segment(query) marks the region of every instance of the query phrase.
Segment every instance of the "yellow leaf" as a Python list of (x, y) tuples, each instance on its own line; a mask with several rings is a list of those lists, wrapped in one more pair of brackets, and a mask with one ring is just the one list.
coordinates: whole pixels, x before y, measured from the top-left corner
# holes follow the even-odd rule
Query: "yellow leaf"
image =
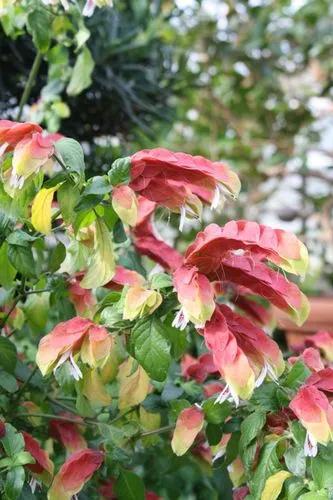
[(281, 470), (273, 475), (267, 479), (261, 496), (261, 500), (276, 500), (281, 492), (283, 485), (284, 481), (292, 475), (289, 471)]
[(51, 231), (51, 207), (55, 191), (59, 188), (60, 184), (48, 189), (43, 188), (38, 192), (33, 201), (31, 215), (31, 222), (35, 229), (40, 232), (44, 234), (49, 234)]
[[(139, 417), (142, 428), (146, 431), (153, 431), (160, 428), (161, 422), (161, 415), (158, 413), (147, 412), (142, 406), (140, 406)], [(150, 435), (141, 438), (143, 446), (152, 446), (157, 443), (159, 439), (159, 435)]]
[(143, 368), (139, 365), (133, 373), (133, 363), (136, 361), (132, 358), (128, 358), (125, 362), (120, 365), (118, 374), (119, 386), (119, 408), (120, 410), (134, 406), (142, 402), (147, 396), (149, 389), (149, 377)]
[(110, 405), (111, 401), (111, 397), (108, 393), (97, 370), (94, 369), (87, 371), (84, 375), (83, 387), (82, 392), (93, 405), (102, 406), (106, 406)]
[(161, 421), (161, 417), (159, 413), (156, 413), (148, 412), (143, 408), (145, 407), (140, 406), (140, 422), (143, 428), (148, 431), (158, 429), (160, 426)]
[(95, 288), (102, 286), (110, 281), (114, 275), (115, 271), (115, 265), (111, 235), (105, 223), (101, 218), (97, 218), (95, 222), (95, 237), (93, 253), (87, 266), (88, 271), (80, 283), (80, 286), (88, 289)]

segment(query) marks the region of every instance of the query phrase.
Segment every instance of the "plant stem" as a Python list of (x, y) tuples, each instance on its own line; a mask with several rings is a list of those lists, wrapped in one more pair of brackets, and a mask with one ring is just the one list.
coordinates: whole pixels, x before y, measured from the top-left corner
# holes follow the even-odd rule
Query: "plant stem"
[(20, 397), (31, 380), (37, 371), (38, 370), (38, 366), (36, 365), (26, 380), (22, 385), (18, 392), (16, 394), (14, 398), (15, 401), (17, 401)]
[[(18, 289), (18, 294), (13, 303), (10, 309), (6, 315), (2, 320), (0, 323), (0, 330), (4, 329), (3, 328), (6, 324), (11, 314), (16, 307), (19, 301), (24, 298), (26, 294), (25, 291), (25, 286), (26, 280), (27, 279), (23, 278), (21, 284)], [(12, 335), (14, 331), (7, 335), (8, 338)]]
[(62, 161), (55, 153), (52, 155), (53, 157), (58, 163), (65, 172), (68, 172), (67, 168), (63, 161)]
[(77, 412), (75, 408), (72, 408), (63, 403), (59, 402), (55, 399), (51, 398), (52, 397), (47, 396), (47, 398), (51, 403), (60, 407), (61, 408), (74, 414), (77, 414)]
[(167, 426), (161, 427), (161, 428), (149, 431), (146, 431), (139, 434), (137, 438), (139, 439), (140, 438), (163, 433), (173, 430), (175, 426), (173, 425), (169, 425)]
[(131, 408), (123, 413), (120, 414), (110, 421), (110, 424), (112, 424), (116, 422), (122, 418), (123, 417), (136, 410), (137, 410), (138, 406), (134, 406), (136, 407)]
[[(137, 408), (134, 407), (125, 412), (109, 422), (105, 424), (97, 420), (91, 419), (84, 419), (83, 417), (83, 422), (78, 422), (78, 419), (58, 415), (43, 413), (21, 413), (17, 415), (20, 417), (38, 417), (50, 419), (57, 419), (62, 421), (75, 423), (78, 424), (97, 425), (99, 424), (110, 425), (122, 417), (135, 410)], [(59, 403), (52, 399), (48, 397), (53, 403), (60, 405)], [(64, 408), (73, 412), (75, 412), (68, 407)], [(159, 430), (163, 433), (163, 428)], [(150, 432), (156, 433), (156, 431), (152, 431)]]
[[(55, 419), (63, 421), (68, 422), (79, 424), (81, 423), (76, 419), (62, 416), (58, 415), (42, 413), (20, 413), (16, 416), (21, 417), (38, 417), (50, 419)], [(100, 423), (98, 422), (88, 421), (84, 421), (84, 423), (92, 425), (93, 424)]]
[(42, 56), (41, 52), (38, 51), (36, 55), (31, 69), (29, 75), (28, 79), (26, 84), (19, 104), (19, 108), (18, 113), (16, 118), (18, 122), (21, 119), (24, 105), (26, 104), (30, 96), (31, 91), (35, 80), (42, 60)]
[(15, 308), (22, 297), (21, 295), (18, 295), (14, 301), (10, 309), (6, 315), (2, 320), (0, 324), (0, 329), (2, 329), (6, 324), (11, 314)]

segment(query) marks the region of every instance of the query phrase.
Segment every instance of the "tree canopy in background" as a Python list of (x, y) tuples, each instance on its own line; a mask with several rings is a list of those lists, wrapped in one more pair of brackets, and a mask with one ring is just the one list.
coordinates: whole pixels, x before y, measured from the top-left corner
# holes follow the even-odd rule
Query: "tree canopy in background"
[(328, 282), (315, 285), (318, 291), (323, 287), (328, 290), (332, 281), (333, 250), (327, 243), (332, 241), (332, 160), (333, 156), (332, 139), (333, 106), (332, 97), (332, 29), (333, 7), (330, 1), (258, 1), (216, 2), (207, 0), (200, 2), (178, 2), (187, 6), (183, 13), (186, 28), (181, 27), (178, 40), (189, 53), (187, 68), (192, 72), (197, 87), (189, 90), (186, 99), (179, 100), (178, 121), (167, 138), (173, 148), (184, 148), (193, 153), (226, 159), (238, 170), (247, 192), (242, 198), (242, 212), (244, 216), (294, 230), (305, 238), (313, 256), (312, 275), (307, 284), (311, 289), (319, 273), (327, 278)]

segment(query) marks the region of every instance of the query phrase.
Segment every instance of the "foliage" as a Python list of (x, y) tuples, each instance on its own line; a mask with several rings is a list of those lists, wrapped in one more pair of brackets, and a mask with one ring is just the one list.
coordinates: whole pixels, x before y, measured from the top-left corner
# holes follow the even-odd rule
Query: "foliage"
[(26, 110), (31, 120), (46, 124), (49, 131), (55, 132), (62, 126), (62, 132), (90, 142), (90, 147), (106, 154), (105, 140), (110, 150), (111, 142), (107, 139), (94, 143), (93, 139), (105, 136), (128, 136), (132, 134), (153, 134), (154, 121), (170, 119), (172, 115), (169, 97), (179, 92), (181, 85), (186, 86), (177, 75), (176, 66), (182, 65), (182, 54), (173, 49), (169, 42), (173, 35), (173, 30), (169, 21), (171, 17), (177, 18), (179, 13), (173, 4), (162, 6), (162, 2), (130, 1), (118, 0), (112, 9), (106, 8), (97, 9), (91, 18), (84, 17), (78, 5), (72, 2), (65, 13), (60, 2), (52, 2), (46, 7), (38, 0), (25, 0), (21, 2), (10, 2), (1, 17), (2, 31), (0, 37), (1, 89), (3, 97), (1, 104), (1, 114), (15, 119), (15, 108), (19, 102), (35, 56), (35, 51), (30, 34), (43, 56), (29, 103), (33, 105), (31, 110)]
[[(177, 118), (170, 131), (164, 126), (160, 136), (165, 147), (216, 158), (225, 158), (235, 166), (243, 181), (243, 191), (232, 217), (256, 220), (296, 232), (306, 243), (313, 258), (311, 271), (302, 287), (311, 293), (332, 292), (332, 255), (328, 244), (332, 239), (332, 152), (330, 139), (332, 123), (332, 33), (330, 29), (333, 13), (329, 0), (297, 2), (284, 1), (252, 2), (246, 0), (234, 2), (187, 2), (183, 15), (183, 31), (177, 37), (177, 44), (189, 53), (187, 67), (196, 85), (188, 88), (186, 99), (178, 99)], [(151, 147), (156, 140), (144, 142), (146, 147)]]
[[(333, 341), (329, 332), (320, 332), (307, 341), (307, 348), (297, 357), (286, 359), (269, 332), (271, 304), (287, 313), (299, 325), (309, 314), (308, 301), (297, 285), (309, 265), (306, 246), (291, 233), (245, 220), (232, 220), (221, 226), (211, 223), (197, 233), (193, 226), (184, 238), (182, 230), (199, 221), (209, 208), (219, 211), (226, 200), (237, 197), (241, 186), (237, 174), (224, 163), (160, 148), (144, 150), (117, 159), (96, 175), (87, 174), (85, 147), (76, 139), (94, 141), (94, 133), (77, 133), (73, 138), (55, 134), (64, 110), (82, 106), (81, 98), (71, 98), (82, 93), (95, 104), (103, 98), (92, 91), (98, 74), (97, 58), (104, 51), (92, 47), (104, 44), (104, 20), (128, 14), (123, 4), (96, 12), (87, 25), (78, 3), (60, 2), (5, 2), (1, 16), (3, 27), (12, 38), (31, 36), (37, 53), (18, 111), (19, 118), (35, 87), (39, 89), (45, 74), (40, 64), (47, 61), (49, 81), (43, 91), (58, 77), (64, 78), (52, 101), (58, 110), (40, 118), (49, 130), (29, 121), (0, 120), (1, 175), (0, 190), (0, 415), (0, 489), (3, 499), (42, 499), (98, 498), (141, 499), (201, 498), (294, 499), (328, 498), (332, 495), (333, 387)], [(136, 33), (127, 40), (131, 48), (149, 52), (150, 44)], [(70, 51), (57, 75), (50, 51)], [(145, 24), (146, 2), (135, 2), (130, 11)], [(165, 230), (169, 216), (176, 231), (172, 243)], [(88, 30), (95, 25), (102, 35), (88, 42)], [(158, 236), (154, 223), (165, 221), (163, 237)], [(87, 118), (85, 122), (94, 132), (94, 121)], [(99, 68), (105, 78), (108, 68)], [(97, 9), (106, 2), (95, 1)], [(121, 17), (120, 30), (127, 23)]]
[[(137, 153), (111, 166), (109, 175), (85, 179), (84, 157), (80, 144), (72, 139), (42, 136), (38, 125), (1, 121), (0, 126), (5, 159), (3, 163), (1, 205), (8, 208), (2, 223), (3, 267), (10, 271), (2, 278), (2, 328), (4, 332), (1, 361), (2, 415), (7, 424), (3, 431), (4, 498), (18, 498), (28, 476), (42, 483), (36, 497), (48, 490), (48, 498), (70, 498), (88, 482), (87, 492), (97, 498), (98, 491), (112, 491), (120, 498), (143, 497), (145, 487), (169, 499), (181, 491), (163, 481), (165, 474), (186, 476), (185, 470), (200, 467), (201, 473), (191, 486), (195, 491), (214, 490), (219, 472), (227, 468), (234, 486), (248, 484), (251, 498), (271, 498), (296, 481), (303, 491), (324, 491), (329, 486), (324, 476), (317, 479), (317, 460), (328, 461), (333, 411), (325, 394), (332, 389), (321, 383), (321, 370), (308, 380), (309, 371), (300, 361), (287, 369), (278, 346), (257, 324), (267, 319), (262, 305), (251, 320), (229, 308), (235, 294), (244, 298), (245, 312), (250, 293), (267, 299), (301, 322), (307, 315), (306, 299), (296, 285), (267, 265), (268, 261), (296, 275), (304, 272), (308, 261), (305, 246), (291, 234), (246, 221), (232, 221), (222, 228), (212, 224), (199, 234), (183, 255), (157, 238), (150, 223), (158, 204), (180, 214), (182, 226), (188, 217), (199, 216), (201, 203), (219, 204), (216, 198), (222, 187), (238, 194), (238, 178), (224, 164), (159, 149)], [(198, 360), (186, 353), (189, 337), (202, 334), (206, 346)], [(304, 481), (306, 463), (302, 446), (305, 438), (304, 451), (313, 458), (320, 442), (320, 457), (312, 459), (313, 486)], [(170, 458), (170, 434), (175, 426), (171, 445), (175, 454), (182, 458), (195, 441), (192, 453), (178, 473), (174, 472), (178, 460)], [(150, 260), (163, 263), (166, 273), (152, 273)], [(144, 234), (154, 243), (149, 247), (139, 246)], [(160, 459), (148, 465), (151, 455), (157, 453)], [(314, 340), (325, 350), (325, 339)], [(13, 420), (13, 404), (20, 408)], [(315, 423), (318, 411), (321, 425)], [(137, 466), (143, 457), (144, 468)], [(222, 377), (225, 384), (213, 380)], [(44, 420), (50, 420), (49, 430)]]

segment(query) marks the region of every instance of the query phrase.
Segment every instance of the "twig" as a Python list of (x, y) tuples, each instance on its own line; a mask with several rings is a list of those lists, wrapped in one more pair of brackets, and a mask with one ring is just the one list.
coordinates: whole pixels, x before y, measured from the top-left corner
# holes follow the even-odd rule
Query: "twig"
[(31, 380), (37, 371), (38, 370), (38, 366), (36, 365), (26, 380), (22, 385), (18, 392), (15, 395), (14, 400), (17, 401), (20, 397)]
[(137, 437), (137, 439), (141, 439), (140, 438), (163, 433), (173, 430), (175, 426), (173, 425), (170, 425), (162, 427), (161, 428), (149, 431), (147, 431), (140, 433)]
[(121, 414), (120, 414), (116, 417), (110, 421), (110, 424), (112, 424), (116, 422), (121, 419), (121, 418), (134, 411), (138, 408), (138, 406), (134, 406), (136, 407), (133, 407)]
[(31, 69), (29, 75), (28, 79), (26, 84), (19, 104), (19, 108), (16, 120), (18, 121), (21, 119), (24, 105), (26, 104), (28, 100), (35, 80), (42, 60), (42, 56), (41, 52), (38, 51), (36, 55)]
[[(80, 424), (77, 419), (53, 414), (39, 413), (20, 413), (16, 416), (21, 417), (38, 417), (50, 419), (54, 419), (77, 424)], [(85, 421), (81, 423), (85, 423), (91, 425), (95, 425), (100, 423), (100, 422), (89, 420), (83, 420)]]
[(66, 166), (63, 161), (59, 158), (59, 156), (54, 153), (52, 156), (58, 163), (65, 172), (68, 172), (68, 170)]
[(52, 397), (47, 396), (47, 398), (51, 403), (60, 407), (61, 408), (74, 414), (78, 414), (77, 410), (68, 406), (65, 404), (60, 402), (55, 399), (51, 398)]
[(22, 296), (23, 295), (19, 294), (14, 301), (14, 302), (6, 315), (3, 319), (0, 324), (0, 329), (3, 329), (7, 322), (11, 314), (17, 305), (20, 300), (21, 300)]

